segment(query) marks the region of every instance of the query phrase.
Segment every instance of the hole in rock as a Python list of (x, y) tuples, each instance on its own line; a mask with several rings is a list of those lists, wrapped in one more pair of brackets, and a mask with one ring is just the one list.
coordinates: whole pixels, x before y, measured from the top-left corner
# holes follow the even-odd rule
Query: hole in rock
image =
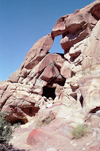
[(43, 92), (42, 96), (45, 96), (47, 98), (52, 97), (50, 98), (55, 99), (55, 88), (51, 88), (46, 86), (44, 87), (43, 88)]
[(62, 38), (62, 35), (55, 37), (54, 42), (50, 50), (49, 49), (49, 53), (57, 53), (64, 54), (64, 51), (61, 46), (60, 42)]
[(82, 108), (83, 106), (83, 96), (81, 94), (80, 101)]

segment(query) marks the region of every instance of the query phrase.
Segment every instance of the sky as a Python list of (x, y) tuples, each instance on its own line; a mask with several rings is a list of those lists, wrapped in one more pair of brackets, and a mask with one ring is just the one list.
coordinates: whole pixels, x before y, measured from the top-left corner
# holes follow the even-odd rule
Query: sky
[[(62, 16), (67, 14), (74, 13), (76, 9), (80, 9), (89, 4), (93, 2), (95, 0), (0, 0), (0, 81), (3, 81), (8, 79), (10, 75), (18, 69), (21, 65), (24, 60), (25, 56), (29, 50), (37, 40), (50, 33), (57, 20)], [(54, 43), (51, 49), (50, 50), (51, 53), (63, 53), (63, 51), (60, 45), (61, 36), (59, 36), (55, 38)]]

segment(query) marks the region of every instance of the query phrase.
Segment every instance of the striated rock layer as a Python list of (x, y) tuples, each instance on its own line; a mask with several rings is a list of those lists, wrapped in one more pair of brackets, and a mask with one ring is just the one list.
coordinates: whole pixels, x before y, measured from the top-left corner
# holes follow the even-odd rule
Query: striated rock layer
[[(97, 127), (100, 121), (100, 0), (97, 0), (80, 10), (76, 11), (75, 13), (66, 15), (61, 17), (56, 23), (51, 32), (51, 33), (40, 39), (35, 43), (26, 55), (25, 59), (20, 68), (10, 76), (8, 80), (0, 83), (0, 107), (4, 111), (9, 111), (7, 115), (8, 121), (12, 123), (19, 122), (23, 124), (33, 122), (33, 126), (38, 124), (44, 128), (36, 129), (39, 126), (34, 126), (27, 130), (27, 138), (25, 143), (29, 145), (34, 145), (35, 150), (44, 151), (55, 151), (56, 148), (60, 149), (64, 151), (68, 149), (63, 141), (68, 140), (69, 136), (70, 129), (77, 125), (77, 124), (86, 123), (94, 127), (93, 120)], [(62, 35), (61, 44), (65, 54), (52, 54), (48, 52), (52, 46), (54, 39), (57, 35)], [(21, 146), (14, 140), (16, 148)], [(49, 143), (49, 145), (55, 148), (51, 150), (47, 147)], [(52, 131), (55, 137), (53, 138), (50, 132)], [(45, 140), (46, 145), (42, 145)], [(61, 141), (61, 145), (57, 145), (60, 141)], [(22, 139), (22, 135), (21, 138), (19, 136), (19, 140)], [(73, 147), (68, 150), (73, 150)], [(44, 123), (49, 125), (45, 126)], [(60, 139), (62, 137), (62, 142)], [(49, 124), (51, 121), (51, 125)]]

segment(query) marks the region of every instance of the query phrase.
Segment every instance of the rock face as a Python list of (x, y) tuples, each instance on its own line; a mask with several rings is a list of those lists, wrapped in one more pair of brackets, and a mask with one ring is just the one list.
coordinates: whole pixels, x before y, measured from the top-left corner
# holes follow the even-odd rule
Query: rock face
[[(52, 145), (51, 150), (58, 150), (54, 148), (57, 147), (63, 151), (69, 149), (61, 142), (62, 146), (54, 145), (59, 142), (61, 137), (64, 142), (66, 136), (66, 140), (70, 136), (66, 134), (63, 136), (63, 131), (59, 128), (62, 126), (65, 130), (69, 132), (71, 128), (79, 124), (83, 123), (87, 123), (93, 126), (92, 119), (96, 119), (93, 121), (98, 125), (100, 121), (100, 60), (100, 0), (93, 1), (94, 2), (80, 10), (79, 10), (74, 13), (63, 16), (57, 21), (50, 34), (42, 38), (36, 42), (26, 55), (25, 59), (20, 68), (10, 76), (8, 80), (4, 82), (0, 82), (0, 106), (3, 111), (9, 111), (7, 117), (7, 118), (11, 123), (20, 122), (23, 124), (30, 122), (30, 119), (34, 119), (33, 120), (36, 125), (36, 119), (43, 119), (37, 122), (44, 127), (43, 123), (49, 124), (52, 121), (51, 127), (47, 126), (39, 129), (34, 128), (27, 138), (27, 143), (36, 147), (37, 151), (39, 147), (44, 151), (50, 150), (51, 149), (47, 148), (48, 144)], [(53, 43), (54, 39), (57, 35), (62, 35), (61, 44), (65, 54), (54, 54), (48, 53)], [(53, 139), (50, 133), (50, 130), (57, 137)], [(43, 141), (47, 142), (46, 146), (43, 146)], [(46, 139), (47, 136), (48, 142)], [(67, 127), (65, 128), (65, 124)]]

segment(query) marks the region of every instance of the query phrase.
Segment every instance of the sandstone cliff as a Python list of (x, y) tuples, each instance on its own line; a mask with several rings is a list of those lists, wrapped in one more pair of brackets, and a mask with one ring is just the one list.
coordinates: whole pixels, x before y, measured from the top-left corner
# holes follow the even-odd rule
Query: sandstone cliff
[[(36, 42), (26, 55), (25, 59), (20, 68), (10, 76), (8, 80), (4, 82), (0, 82), (0, 107), (4, 111), (9, 111), (7, 118), (12, 124), (18, 122), (27, 125), (24, 142), (22, 141), (23, 135), (19, 138), (22, 142), (35, 147), (31, 150), (48, 151), (49, 145), (62, 151), (73, 150), (70, 144), (68, 149), (66, 144), (65, 146), (65, 141), (68, 142), (68, 138), (70, 138), (70, 130), (78, 124), (83, 123), (88, 123), (91, 127), (98, 126), (100, 122), (100, 19), (100, 0), (93, 1), (94, 2), (80, 10), (79, 10), (74, 13), (63, 16), (57, 21), (50, 34), (43, 37)], [(52, 54), (48, 52), (52, 46), (54, 40), (57, 35), (62, 35), (61, 44), (65, 54)], [(36, 125), (40, 118), (42, 123), (48, 119), (52, 122), (47, 125), (42, 125), (42, 128), (36, 129)], [(15, 142), (15, 147), (20, 147), (20, 143), (17, 142), (18, 138), (12, 142)], [(21, 135), (25, 129), (23, 124), (20, 134)], [(22, 148), (29, 148), (29, 147), (22, 145)], [(87, 146), (87, 150), (90, 150), (89, 146)], [(56, 151), (58, 151), (53, 149), (49, 151)]]

